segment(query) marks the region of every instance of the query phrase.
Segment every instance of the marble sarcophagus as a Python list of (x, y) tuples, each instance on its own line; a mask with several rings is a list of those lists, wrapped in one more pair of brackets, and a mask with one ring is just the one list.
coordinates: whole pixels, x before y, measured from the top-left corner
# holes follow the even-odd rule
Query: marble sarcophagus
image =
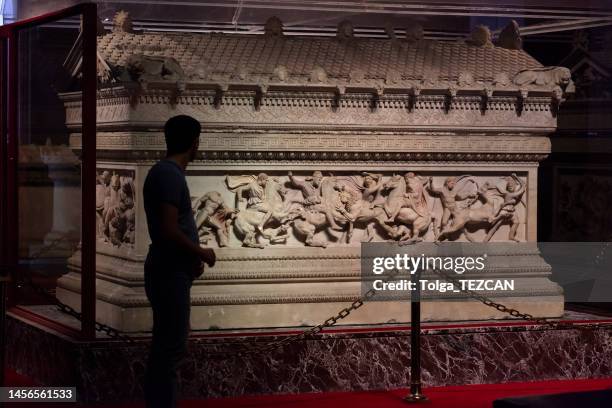
[[(360, 242), (365, 241), (537, 241), (537, 166), (550, 150), (549, 134), (556, 129), (556, 108), (573, 85), (567, 68), (544, 67), (520, 48), (520, 41), (502, 41), (494, 46), (488, 29), (479, 26), (467, 40), (443, 42), (424, 39), (419, 28), (408, 29), (405, 38), (355, 38), (350, 22), (340, 23), (336, 37), (285, 37), (280, 21), (271, 17), (263, 35), (133, 33), (128, 16), (119, 12), (113, 31), (99, 36), (97, 135), (99, 177), (97, 215), (99, 220), (97, 270), (98, 320), (126, 331), (149, 331), (151, 322), (143, 285), (143, 262), (149, 243), (142, 201), (142, 183), (150, 166), (164, 154), (163, 124), (171, 115), (188, 114), (202, 121), (201, 156), (186, 170), (202, 244), (217, 248), (218, 263), (195, 282), (192, 291), (192, 328), (292, 327), (318, 324), (356, 298), (360, 291)], [(503, 302), (539, 317), (561, 316), (564, 299), (560, 287), (549, 279), (551, 271), (534, 247), (533, 252), (499, 255), (499, 276), (516, 278), (518, 288)], [(474, 301), (458, 299), (424, 304), (424, 320), (481, 320), (507, 317)], [(373, 324), (409, 321), (409, 306), (403, 301), (371, 302), (342, 322), (353, 324)], [(56, 296), (77, 308), (81, 272), (76, 260), (59, 283)], [(73, 150), (80, 147), (80, 99), (78, 94), (63, 93)]]

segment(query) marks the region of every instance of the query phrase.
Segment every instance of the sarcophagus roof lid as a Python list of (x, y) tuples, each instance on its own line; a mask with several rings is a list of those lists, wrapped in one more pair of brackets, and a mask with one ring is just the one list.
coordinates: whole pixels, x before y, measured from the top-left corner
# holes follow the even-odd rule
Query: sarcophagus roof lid
[(198, 34), (145, 32), (141, 33), (111, 32), (98, 38), (98, 50), (100, 57), (109, 67), (109, 74), (130, 66), (138, 58), (170, 60), (178, 65), (185, 80), (212, 79), (216, 76), (225, 76), (243, 80), (247, 77), (274, 76), (290, 82), (292, 78), (309, 79), (324, 82), (329, 78), (349, 79), (353, 82), (361, 80), (376, 79), (402, 81), (430, 79), (432, 83), (438, 80), (459, 80), (494, 81), (499, 77), (513, 78), (519, 72), (526, 69), (539, 69), (543, 65), (521, 49), (508, 49), (492, 45), (478, 46), (463, 40), (451, 41), (422, 40), (413, 42), (398, 40), (356, 37), (346, 41), (331, 37), (306, 37), (290, 36), (272, 37), (260, 35), (206, 33)]

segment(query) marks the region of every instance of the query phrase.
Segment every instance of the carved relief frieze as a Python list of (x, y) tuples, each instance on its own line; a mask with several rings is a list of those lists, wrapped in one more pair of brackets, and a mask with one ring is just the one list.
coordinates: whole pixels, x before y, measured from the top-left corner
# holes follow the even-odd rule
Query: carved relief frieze
[[(253, 248), (264, 248), (268, 246), (308, 246), (312, 247), (349, 246), (360, 242), (388, 240), (406, 244), (420, 241), (463, 240), (473, 241), (508, 240), (518, 241), (525, 240), (525, 222), (527, 205), (524, 196), (527, 186), (527, 179), (513, 173), (505, 175), (422, 175), (409, 171), (398, 174), (370, 172), (336, 174), (325, 171), (297, 175), (290, 171), (286, 174), (272, 175), (264, 172), (243, 175), (231, 174), (214, 185), (224, 189), (202, 191), (200, 196), (194, 197), (193, 206), (202, 241), (222, 247), (243, 246)], [(204, 190), (207, 183), (198, 188)]]
[(135, 242), (135, 223), (136, 217), (135, 198), (137, 193), (134, 181), (135, 173), (131, 170), (123, 170), (98, 168), (96, 183), (96, 213), (97, 225), (96, 234), (99, 240), (117, 247), (128, 246), (133, 246)]

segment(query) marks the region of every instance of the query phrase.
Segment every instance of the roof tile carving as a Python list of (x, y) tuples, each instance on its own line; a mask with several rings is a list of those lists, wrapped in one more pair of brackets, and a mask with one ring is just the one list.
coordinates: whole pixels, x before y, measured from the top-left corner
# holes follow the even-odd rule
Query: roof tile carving
[(130, 56), (139, 55), (173, 58), (190, 78), (197, 78), (196, 72), (205, 72), (222, 77), (234, 74), (239, 71), (270, 78), (279, 66), (284, 67), (290, 77), (306, 82), (314, 68), (321, 67), (330, 79), (350, 79), (351, 73), (360, 72), (367, 79), (383, 80), (400, 75), (402, 80), (420, 80), (428, 78), (446, 81), (457, 81), (461, 73), (470, 72), (474, 81), (492, 81), (503, 73), (511, 78), (523, 70), (543, 67), (540, 63), (522, 50), (497, 47), (479, 47), (462, 41), (450, 42), (426, 40), (399, 44), (388, 39), (354, 38), (350, 41), (340, 41), (336, 38), (318, 37), (275, 37), (250, 35), (150, 33), (110, 32), (98, 38), (98, 51), (102, 59), (112, 68), (127, 67)]

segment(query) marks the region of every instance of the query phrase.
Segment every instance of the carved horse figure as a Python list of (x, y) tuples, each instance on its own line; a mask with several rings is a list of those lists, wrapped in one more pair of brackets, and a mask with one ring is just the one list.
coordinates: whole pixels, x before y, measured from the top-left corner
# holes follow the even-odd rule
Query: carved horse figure
[[(347, 244), (351, 240), (355, 224), (366, 225), (366, 234), (364, 240), (369, 241), (373, 239), (376, 224), (392, 238), (404, 243), (416, 242), (427, 230), (433, 219), (428, 208), (414, 204), (411, 198), (406, 195), (406, 183), (402, 176), (397, 175), (383, 185), (383, 189), (389, 193), (383, 206), (373, 204), (361, 198), (361, 192), (354, 182), (349, 182), (340, 178), (328, 178), (322, 182), (322, 202), (331, 207), (335, 222), (345, 229), (345, 237)], [(306, 237), (305, 243), (310, 246), (327, 247), (327, 242), (313, 238), (316, 232), (329, 227), (329, 223), (323, 213), (304, 210), (300, 210), (293, 223), (294, 228), (297, 233)], [(387, 225), (389, 223), (409, 225), (410, 229)]]
[[(331, 213), (335, 222), (344, 229), (347, 244), (352, 237), (355, 223), (368, 225), (366, 232), (366, 239), (371, 239), (372, 232), (370, 222), (374, 221), (385, 228), (390, 228), (384, 224), (384, 210), (380, 207), (373, 207), (366, 201), (361, 198), (361, 191), (352, 184), (355, 182), (346, 177), (326, 177), (321, 184), (322, 205), (326, 206), (331, 209)], [(328, 242), (314, 238), (315, 233), (330, 227), (329, 222), (324, 212), (301, 209), (296, 212), (293, 224), (294, 230), (298, 235), (305, 236), (305, 244), (311, 246), (326, 247)]]
[[(243, 201), (242, 193), (251, 187), (260, 189), (262, 194), (258, 203), (253, 203), (251, 196), (246, 209), (239, 211), (234, 221), (234, 228), (238, 236), (242, 238), (243, 245), (247, 247), (261, 248), (265, 245), (258, 243), (258, 236), (262, 236), (271, 243), (281, 243), (286, 242), (287, 236), (286, 232), (289, 227), (286, 223), (291, 220), (288, 217), (289, 213), (285, 209), (283, 186), (275, 179), (266, 177), (265, 185), (257, 187), (254, 183), (258, 182), (258, 176), (226, 176), (226, 182), (230, 190), (236, 191), (238, 203)], [(281, 224), (275, 228), (264, 228), (269, 223)]]

